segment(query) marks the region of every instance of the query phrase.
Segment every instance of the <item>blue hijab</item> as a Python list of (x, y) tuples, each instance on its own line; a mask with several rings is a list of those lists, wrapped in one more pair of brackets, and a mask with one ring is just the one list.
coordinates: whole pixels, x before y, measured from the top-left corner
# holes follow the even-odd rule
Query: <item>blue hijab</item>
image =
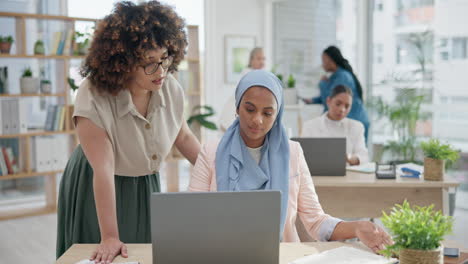
[(267, 134), (261, 152), (261, 156), (259, 164), (254, 160), (240, 134), (240, 127), (239, 118), (236, 119), (223, 136), (217, 148), (215, 163), (216, 165), (217, 187), (219, 191), (267, 190), (281, 190), (281, 214), (280, 237), (282, 237), (287, 212), (288, 202), (289, 178), (289, 165), (290, 155), (288, 138), (285, 129), (282, 124), (283, 108), (283, 90), (281, 81), (272, 73), (262, 70), (255, 70), (248, 73), (242, 78), (237, 86), (235, 94), (236, 104), (237, 110), (244, 94), (250, 87), (257, 86), (265, 87), (271, 91), (275, 97), (279, 108), (275, 122), (271, 129)]

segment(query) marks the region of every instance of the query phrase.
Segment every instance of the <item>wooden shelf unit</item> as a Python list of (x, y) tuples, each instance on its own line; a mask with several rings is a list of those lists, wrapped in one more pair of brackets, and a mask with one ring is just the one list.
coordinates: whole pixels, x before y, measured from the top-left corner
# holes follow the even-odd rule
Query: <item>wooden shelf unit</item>
[[(12, 219), (20, 217), (31, 216), (56, 212), (57, 208), (57, 190), (56, 175), (63, 172), (63, 170), (55, 170), (43, 172), (35, 172), (31, 170), (30, 151), (31, 138), (37, 136), (45, 136), (63, 134), (68, 134), (74, 136), (74, 145), (77, 145), (77, 138), (69, 119), (71, 115), (65, 114), (65, 131), (31, 131), (21, 134), (0, 134), (0, 138), (18, 138), (25, 141), (19, 143), (19, 149), (20, 155), (26, 155), (26, 170), (22, 173), (0, 176), (0, 180), (6, 180), (21, 179), (41, 176), (45, 176), (45, 189), (46, 203), (45, 207), (31, 208), (5, 212), (0, 210), (0, 220)], [(15, 42), (17, 54), (0, 54), (0, 60), (5, 59), (32, 59), (59, 60), (63, 61), (64, 71), (68, 76), (70, 65), (69, 60), (84, 59), (86, 56), (62, 55), (49, 54), (47, 55), (41, 55), (27, 54), (26, 49), (26, 19), (49, 20), (71, 23), (67, 26), (75, 31), (75, 22), (92, 22), (97, 23), (99, 19), (71, 17), (58, 15), (50, 15), (23, 13), (0, 12), (0, 17), (11, 17), (15, 19)], [(68, 112), (71, 109), (70, 104), (70, 91), (68, 87), (67, 76), (63, 76), (63, 91), (51, 94), (1, 94), (0, 98), (11, 97), (9, 98), (20, 97), (58, 97), (62, 98)]]

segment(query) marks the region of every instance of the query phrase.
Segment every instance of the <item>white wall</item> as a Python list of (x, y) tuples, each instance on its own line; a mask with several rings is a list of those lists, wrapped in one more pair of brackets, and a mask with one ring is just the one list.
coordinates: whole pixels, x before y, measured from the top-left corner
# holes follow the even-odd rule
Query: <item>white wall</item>
[[(256, 37), (257, 46), (264, 46), (265, 42), (266, 28), (265, 23), (266, 19), (265, 14), (269, 12), (267, 8), (269, 4), (267, 1), (245, 0), (239, 0), (235, 1), (227, 0), (205, 0), (205, 62), (204, 75), (205, 103), (214, 107), (217, 115), (211, 120), (218, 121), (220, 112), (227, 99), (234, 94), (235, 88), (235, 84), (227, 84), (224, 80), (225, 69), (224, 62), (224, 35), (248, 35)], [(265, 50), (267, 58), (267, 70), (270, 66), (271, 60), (271, 52), (266, 45)]]

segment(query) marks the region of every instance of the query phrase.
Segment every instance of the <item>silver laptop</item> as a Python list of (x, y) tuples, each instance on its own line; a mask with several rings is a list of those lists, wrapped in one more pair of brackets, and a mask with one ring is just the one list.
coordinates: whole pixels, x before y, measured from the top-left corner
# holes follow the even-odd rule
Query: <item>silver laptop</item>
[(270, 264), (279, 262), (280, 215), (281, 195), (279, 191), (251, 191), (245, 192), (177, 193), (152, 193), (151, 198), (151, 227), (153, 258), (153, 264), (184, 264), (189, 263), (218, 264), (243, 263)]
[(304, 155), (309, 169), (312, 176), (346, 176), (346, 138), (292, 138), (290, 139), (299, 142), (304, 152)]

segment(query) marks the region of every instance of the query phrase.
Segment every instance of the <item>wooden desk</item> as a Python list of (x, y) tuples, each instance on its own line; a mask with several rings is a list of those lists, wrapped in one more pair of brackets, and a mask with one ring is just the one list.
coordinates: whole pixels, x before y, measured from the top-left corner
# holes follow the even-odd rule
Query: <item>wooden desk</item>
[[(323, 251), (346, 245), (366, 250), (369, 250), (363, 244), (357, 243), (329, 242), (311, 242), (309, 243), (281, 243), (280, 248), (280, 264), (286, 264), (296, 259), (307, 255), (316, 254)], [(133, 261), (137, 261), (141, 264), (152, 264), (152, 251), (151, 244), (127, 244), (128, 250), (129, 258), (125, 258), (119, 257), (115, 259), (114, 263), (119, 263)], [(57, 260), (56, 264), (73, 264), (89, 257), (96, 246), (95, 244), (75, 244), (62, 256)]]
[[(365, 250), (371, 251), (362, 244), (357, 242), (350, 243), (336, 242), (311, 242), (307, 243), (280, 243), (280, 264), (286, 264), (301, 257), (318, 253), (343, 246), (350, 246)], [(152, 251), (151, 244), (127, 244), (129, 256), (130, 257), (125, 259), (119, 256), (113, 263), (119, 263), (133, 261), (137, 261), (141, 264), (152, 264)], [(74, 244), (62, 257), (57, 260), (56, 264), (73, 264), (81, 260), (88, 258), (93, 250), (95, 249), (96, 244)], [(463, 263), (464, 259), (458, 258), (445, 258), (444, 262), (448, 264), (455, 263)], [(443, 244), (452, 247), (461, 247), (458, 243), (451, 241), (447, 241)], [(466, 255), (468, 252), (467, 248), (459, 251)]]
[(424, 206), (434, 204), (436, 210), (442, 210), (444, 214), (448, 214), (449, 210), (448, 201), (448, 194), (454, 192), (459, 183), (453, 179), (446, 177), (445, 181), (425, 181), (422, 179), (415, 179), (399, 178), (392, 180), (380, 180), (375, 178), (375, 174), (371, 173), (362, 173), (347, 171), (347, 175), (343, 177), (323, 176), (313, 176), (313, 180), (319, 200), (325, 212), (336, 217), (349, 218), (377, 218), (381, 216), (381, 211), (384, 210), (388, 213), (395, 203), (402, 203), (406, 198), (413, 205)]

